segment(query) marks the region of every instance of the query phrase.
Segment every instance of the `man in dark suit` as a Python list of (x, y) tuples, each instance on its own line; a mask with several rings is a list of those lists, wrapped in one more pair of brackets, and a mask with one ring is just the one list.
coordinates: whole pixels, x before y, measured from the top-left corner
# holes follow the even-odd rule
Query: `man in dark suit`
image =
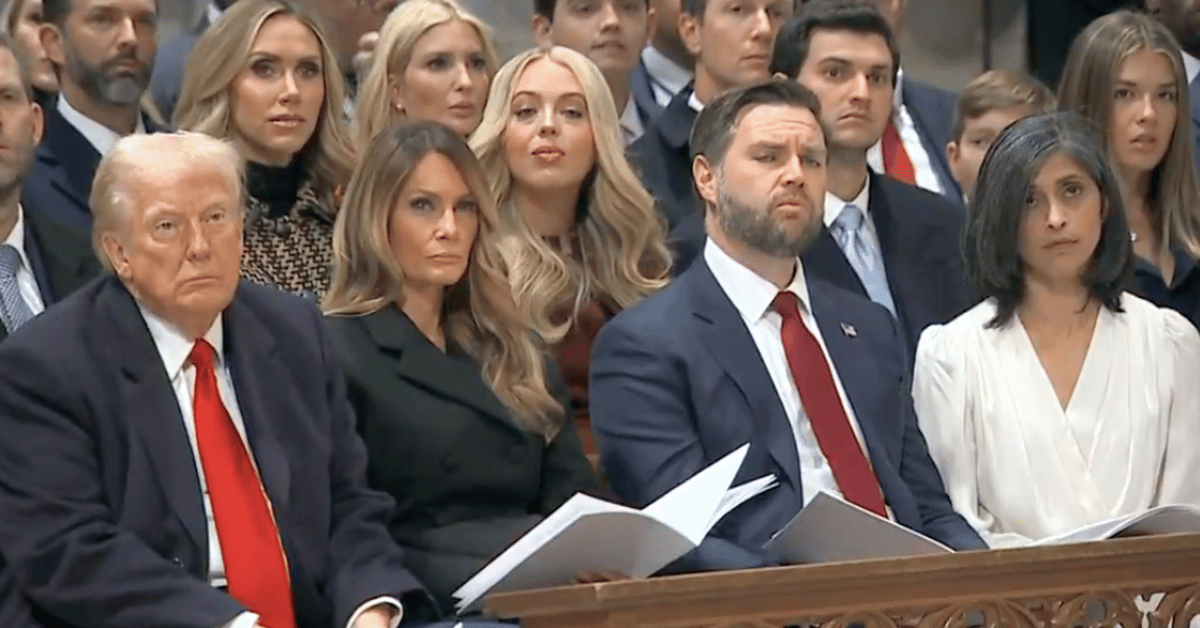
[[(712, 535), (747, 551), (757, 551), (820, 491), (828, 491), (960, 550), (985, 546), (976, 532), (952, 509), (913, 413), (905, 358), (891, 318), (883, 308), (817, 278), (796, 256), (821, 230), (827, 154), (814, 95), (798, 83), (778, 79), (722, 94), (699, 117), (694, 135), (696, 185), (703, 200), (708, 239), (701, 257), (665, 290), (610, 320), (596, 339), (591, 367), (592, 421), (612, 489), (632, 506), (644, 506), (728, 452), (748, 442), (751, 446), (735, 483), (774, 473), (780, 486), (738, 508), (717, 524)], [(723, 566), (720, 559), (705, 555), (700, 566)]]
[(1200, 170), (1200, 6), (1189, 0), (1146, 0), (1146, 8), (1174, 35), (1180, 46), (1184, 62), (1189, 94), (1190, 116), (1192, 122), (1194, 157), (1198, 173)]
[(698, 112), (720, 92), (767, 78), (770, 52), (776, 35), (792, 10), (793, 0), (681, 0), (680, 35), (696, 58), (694, 85), (678, 93), (643, 137), (630, 146), (630, 157), (639, 172), (643, 183), (656, 199), (670, 230), (690, 216), (702, 213), (692, 186), (689, 134)]
[(13, 42), (6, 34), (0, 34), (0, 94), (6, 95), (4, 104), (0, 104), (0, 144), (8, 150), (0, 150), (0, 340), (52, 304), (83, 285), (99, 271), (88, 239), (39, 216), (24, 212), (19, 201), (21, 185), (29, 171), (35, 149), (42, 135), (42, 110), (34, 100), (28, 70), (14, 53)]
[[(61, 90), (55, 106), (46, 112), (46, 136), (36, 154), (36, 160), (24, 186), (21, 199), (27, 212), (40, 215), (83, 234), (90, 233), (92, 219), (88, 204), (93, 175), (102, 156), (124, 135), (161, 130), (141, 112), (140, 101), (148, 86), (156, 51), (157, 0), (44, 0), (45, 23), (42, 28), (42, 43), (59, 72)], [(102, 15), (110, 28), (97, 29), (93, 24), (96, 15)]]
[(941, 196), (872, 172), (867, 161), (867, 153), (879, 139), (892, 114), (891, 99), (899, 52), (887, 22), (872, 5), (846, 0), (811, 0), (781, 31), (772, 64), (773, 71), (799, 81), (818, 95), (830, 158), (823, 230), (805, 254), (805, 262), (810, 271), (828, 281), (868, 297), (887, 308), (898, 321), (903, 343), (909, 352), (914, 351), (921, 332), (929, 325), (948, 321), (972, 305), (961, 260), (960, 241), (966, 218), (960, 208)]
[(631, 80), (632, 91), (640, 109), (651, 113), (651, 123), (658, 117), (674, 97), (693, 80), (694, 56), (683, 42), (680, 33), (681, 0), (651, 0), (651, 7), (655, 13), (655, 26), (648, 44), (641, 52), (638, 64), (635, 68)]
[(156, 57), (150, 88), (154, 103), (160, 113), (166, 120), (170, 120), (179, 97), (186, 65), (197, 40), (222, 13), (237, 0), (212, 0), (189, 28), (165, 45)]
[(624, 145), (629, 145), (643, 134), (655, 112), (642, 109), (634, 93), (632, 74), (639, 61), (639, 54), (646, 45), (654, 22), (654, 14), (645, 0), (598, 0), (587, 4), (567, 0), (534, 0), (533, 34), (539, 45), (558, 45), (570, 48), (588, 57), (603, 73), (617, 108)]
[(390, 628), (402, 617), (409, 625), (436, 617), (433, 601), (403, 566), (404, 556), (385, 528), (394, 501), (366, 487), (364, 446), (357, 435), (336, 356), (329, 353), (319, 313), (299, 298), (239, 280), (242, 213), (241, 162), (233, 146), (199, 134), (154, 134), (123, 138), (99, 167), (95, 194), (96, 236), (109, 272), (23, 327), (0, 347), (0, 506), (0, 548), (17, 587), (5, 599), (6, 608), (19, 595), (45, 628), (146, 626), (310, 628)]

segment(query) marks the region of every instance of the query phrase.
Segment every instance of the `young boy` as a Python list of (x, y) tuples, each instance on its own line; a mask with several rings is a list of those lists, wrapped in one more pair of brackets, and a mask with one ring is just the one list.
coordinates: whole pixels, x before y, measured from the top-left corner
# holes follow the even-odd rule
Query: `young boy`
[(963, 191), (965, 200), (969, 204), (982, 161), (993, 140), (1010, 124), (1022, 118), (1052, 111), (1056, 106), (1056, 97), (1043, 83), (1026, 73), (1006, 70), (992, 70), (982, 74), (970, 82), (959, 95), (954, 116), (954, 138), (946, 146), (947, 159), (951, 170)]

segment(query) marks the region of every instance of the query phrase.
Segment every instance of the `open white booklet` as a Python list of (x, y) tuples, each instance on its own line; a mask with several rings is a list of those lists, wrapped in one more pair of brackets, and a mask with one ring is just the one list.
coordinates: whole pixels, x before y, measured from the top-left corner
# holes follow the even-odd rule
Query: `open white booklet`
[(952, 553), (952, 549), (939, 542), (822, 490), (764, 547), (779, 553), (785, 563), (798, 564), (915, 556), (933, 554)]
[(576, 494), (454, 592), (459, 612), (474, 608), (487, 593), (570, 584), (580, 572), (619, 572), (634, 578), (647, 577), (681, 557), (700, 543), (720, 518), (739, 505), (777, 485), (775, 476), (769, 475), (731, 489), (731, 485), (749, 448), (747, 444), (725, 456), (640, 511), (582, 494)]
[(1039, 540), (1033, 545), (1045, 545), (1066, 544), (1101, 540), (1124, 536), (1200, 532), (1200, 508), (1190, 505), (1166, 505), (1152, 508), (1136, 514), (1123, 516), (1103, 521)]

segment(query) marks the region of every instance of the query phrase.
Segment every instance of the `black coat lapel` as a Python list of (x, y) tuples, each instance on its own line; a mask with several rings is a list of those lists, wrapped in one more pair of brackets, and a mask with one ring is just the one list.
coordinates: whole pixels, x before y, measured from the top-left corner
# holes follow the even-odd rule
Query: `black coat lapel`
[(290, 367), (280, 362), (276, 349), (275, 334), (249, 310), (239, 297), (235, 296), (234, 301), (224, 313), (224, 350), (250, 446), (264, 487), (277, 511), (289, 503), (290, 487), (290, 471), (288, 458), (276, 432), (287, 427), (278, 423), (287, 418), (286, 406), (279, 407), (276, 400), (286, 395), (291, 383), (280, 379), (280, 374), (289, 372)]
[(765, 365), (754, 341), (737, 310), (714, 277), (706, 261), (701, 257), (677, 280), (685, 282), (694, 298), (693, 314), (699, 333), (698, 343), (705, 347), (735, 383), (746, 400), (757, 432), (762, 435), (771, 456), (784, 473), (783, 481), (787, 481), (798, 493), (801, 481), (797, 449), (793, 433), (785, 411)]
[(58, 301), (80, 288), (100, 273), (100, 266), (92, 251), (90, 241), (77, 233), (39, 216), (25, 213), (30, 240), (27, 244), (27, 252), (30, 256), (31, 264), (39, 265), (45, 277), (39, 277), (39, 285), (42, 289), (42, 296), (47, 305)]
[(37, 158), (55, 169), (57, 175), (50, 183), (87, 211), (93, 178), (100, 161), (101, 156), (86, 138), (59, 113), (56, 106), (45, 111), (46, 129), (43, 141), (36, 153)]
[(141, 438), (167, 500), (199, 550), (199, 555), (207, 557), (208, 546), (206, 520), (196, 462), (176, 396), (151, 335), (133, 298), (116, 278), (110, 276), (104, 279), (108, 284), (98, 298), (96, 308), (112, 335), (112, 347), (117, 351), (125, 381), (120, 393), (121, 407), (129, 411), (128, 418)]
[(490, 387), (484, 382), (479, 367), (462, 353), (461, 349), (451, 346), (452, 356), (444, 353), (430, 343), (405, 314), (392, 305), (361, 318), (373, 340), (393, 361), (396, 373), (404, 379), (439, 396), (464, 404), (515, 429), (520, 430), (508, 411)]

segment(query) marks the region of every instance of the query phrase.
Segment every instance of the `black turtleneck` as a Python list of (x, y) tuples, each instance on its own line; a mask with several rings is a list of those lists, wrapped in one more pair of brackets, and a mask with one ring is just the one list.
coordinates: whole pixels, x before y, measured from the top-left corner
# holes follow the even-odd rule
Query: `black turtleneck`
[(250, 196), (263, 203), (269, 208), (269, 215), (275, 217), (287, 214), (296, 202), (303, 179), (300, 160), (296, 159), (287, 167), (268, 166), (253, 162), (247, 162), (247, 185)]

